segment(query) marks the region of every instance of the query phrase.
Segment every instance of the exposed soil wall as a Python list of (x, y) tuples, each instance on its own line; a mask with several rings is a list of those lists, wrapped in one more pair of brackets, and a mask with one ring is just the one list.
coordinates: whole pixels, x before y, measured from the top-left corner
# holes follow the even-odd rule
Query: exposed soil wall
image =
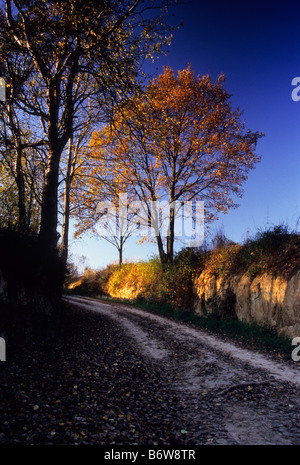
[(232, 317), (248, 323), (255, 323), (261, 326), (272, 328), (280, 335), (293, 338), (294, 337), (300, 336), (300, 270), (287, 279), (281, 276), (277, 276), (265, 273), (252, 279), (246, 274), (218, 278), (204, 270), (195, 282), (197, 299), (195, 305), (195, 313), (202, 315), (207, 315), (212, 314), (221, 318)]

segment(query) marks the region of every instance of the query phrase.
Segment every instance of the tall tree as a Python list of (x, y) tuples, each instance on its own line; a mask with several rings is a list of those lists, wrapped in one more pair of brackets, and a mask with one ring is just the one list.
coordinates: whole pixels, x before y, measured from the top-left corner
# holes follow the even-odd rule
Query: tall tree
[(151, 217), (151, 203), (166, 199), (169, 205), (167, 245), (165, 250), (161, 232), (157, 229), (156, 236), (161, 262), (165, 264), (173, 261), (173, 245), (175, 237), (175, 221), (176, 213), (174, 209), (175, 202), (200, 201), (205, 202), (205, 217), (207, 222), (217, 218), (218, 212), (226, 213), (228, 209), (236, 207), (235, 200), (243, 195), (242, 186), (249, 172), (261, 158), (255, 154), (256, 143), (262, 134), (246, 130), (239, 110), (233, 110), (228, 92), (224, 88), (225, 77), (221, 75), (214, 83), (210, 76), (196, 76), (190, 67), (176, 74), (171, 68), (166, 67), (163, 73), (149, 84), (144, 94), (133, 99), (120, 109), (113, 124), (94, 134), (91, 147), (100, 164), (106, 159), (106, 171), (114, 173), (127, 187), (127, 191), (132, 193), (146, 205), (149, 222)]
[(76, 209), (76, 205), (71, 206), (71, 194), (73, 187), (74, 179), (85, 169), (89, 166), (90, 162), (87, 155), (86, 147), (93, 131), (97, 127), (101, 124), (103, 118), (105, 118), (103, 111), (104, 101), (100, 106), (100, 97), (95, 101), (88, 99), (87, 104), (77, 115), (77, 122), (73, 126), (73, 130), (68, 145), (65, 158), (63, 155), (61, 166), (61, 176), (63, 180), (64, 190), (61, 196), (63, 200), (62, 212), (63, 218), (62, 227), (61, 250), (61, 255), (63, 263), (67, 263), (69, 247), (69, 224), (73, 209)]
[(57, 215), (59, 172), (62, 153), (71, 136), (78, 112), (85, 104), (88, 97), (96, 99), (100, 95), (105, 101), (107, 110), (112, 101), (116, 102), (134, 90), (138, 69), (145, 56), (158, 53), (169, 40), (165, 35), (169, 28), (164, 21), (166, 13), (165, 6), (173, 1), (160, 0), (148, 1), (137, 0), (96, 2), (92, 0), (32, 1), (6, 0), (5, 21), (1, 21), (1, 42), (12, 45), (1, 51), (9, 57), (17, 53), (22, 57), (22, 64), (26, 66), (27, 77), (20, 85), (17, 101), (20, 110), (40, 119), (48, 147), (47, 166), (41, 212), (41, 221), (39, 237), (44, 250), (50, 252), (56, 248), (57, 240)]
[[(28, 121), (24, 120), (16, 110), (15, 105), (10, 97), (8, 100), (0, 104), (0, 154), (2, 169), (2, 175), (0, 181), (2, 200), (2, 224), (17, 230), (22, 233), (28, 233), (29, 231), (37, 233), (39, 224), (39, 215), (37, 210), (40, 210), (40, 192), (42, 185), (44, 170), (45, 169), (43, 157), (40, 151), (43, 145), (42, 141), (36, 142)], [(6, 223), (5, 216), (5, 212), (14, 211), (13, 215), (9, 214)], [(13, 199), (10, 197), (9, 192), (13, 194)]]

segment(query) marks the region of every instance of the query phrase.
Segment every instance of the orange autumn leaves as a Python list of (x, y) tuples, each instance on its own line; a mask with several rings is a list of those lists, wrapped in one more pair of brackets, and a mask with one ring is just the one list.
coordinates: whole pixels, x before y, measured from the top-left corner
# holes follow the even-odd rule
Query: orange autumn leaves
[(165, 68), (164, 73), (150, 83), (145, 93), (118, 110), (113, 124), (94, 134), (91, 145), (91, 150), (101, 163), (105, 160), (105, 170), (114, 173), (114, 180), (123, 184), (129, 190), (155, 200), (162, 197), (167, 197), (169, 201), (182, 199), (187, 200), (198, 198), (207, 199), (210, 205), (224, 211), (231, 203), (230, 194), (239, 194), (241, 186), (246, 179), (248, 173), (259, 159), (253, 152), (260, 134), (245, 130), (239, 111), (233, 111), (229, 100), (230, 96), (223, 87), (225, 76), (220, 76), (215, 84), (209, 76), (197, 77), (189, 67), (176, 75), (172, 69)]
[(117, 192), (126, 192), (130, 198), (135, 198), (147, 203), (162, 199), (172, 201), (204, 200), (206, 220), (211, 220), (217, 217), (218, 212), (225, 212), (236, 205), (236, 199), (243, 194), (242, 187), (249, 172), (261, 158), (255, 154), (256, 143), (263, 134), (246, 130), (239, 111), (232, 109), (229, 95), (224, 87), (225, 78), (222, 74), (214, 83), (210, 76), (196, 76), (190, 67), (177, 73), (169, 67), (164, 68), (164, 72), (150, 82), (144, 92), (136, 96), (129, 102), (116, 108), (113, 122), (101, 130), (94, 132), (89, 149), (94, 172), (105, 188)]

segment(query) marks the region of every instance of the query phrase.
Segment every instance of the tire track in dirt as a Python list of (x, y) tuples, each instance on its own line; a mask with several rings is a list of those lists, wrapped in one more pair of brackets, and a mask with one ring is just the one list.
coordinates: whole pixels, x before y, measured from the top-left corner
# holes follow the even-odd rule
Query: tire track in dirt
[(172, 337), (182, 341), (182, 343), (193, 340), (197, 341), (215, 351), (218, 351), (244, 363), (249, 364), (255, 368), (264, 370), (278, 381), (287, 382), (300, 386), (300, 367), (292, 367), (279, 362), (275, 362), (266, 356), (259, 353), (242, 348), (194, 328), (139, 309), (100, 302), (94, 299), (79, 297), (67, 297), (73, 303), (83, 305), (87, 310), (99, 312), (113, 319), (124, 327), (137, 342), (141, 350), (153, 357), (153, 358), (162, 359), (168, 356), (168, 351), (158, 339), (150, 338), (145, 331), (143, 331), (139, 325), (132, 322), (127, 318), (131, 315), (147, 320), (158, 323)]

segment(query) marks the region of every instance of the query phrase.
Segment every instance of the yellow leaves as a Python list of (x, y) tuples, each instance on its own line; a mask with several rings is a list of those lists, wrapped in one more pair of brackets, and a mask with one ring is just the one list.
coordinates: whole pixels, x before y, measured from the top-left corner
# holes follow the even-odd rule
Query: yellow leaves
[(246, 180), (246, 174), (254, 165), (257, 160), (253, 145), (259, 135), (248, 132), (243, 136), (243, 123), (240, 119), (240, 113), (233, 111), (229, 102), (229, 95), (223, 87), (225, 76), (220, 75), (215, 84), (209, 75), (197, 77), (189, 65), (187, 69), (176, 72), (169, 67), (164, 67), (164, 72), (150, 83), (143, 94), (134, 96), (129, 102), (115, 109), (114, 120), (108, 125), (94, 132), (86, 153), (86, 158), (81, 170), (82, 179), (77, 181), (77, 186), (82, 194), (75, 196), (74, 201), (83, 204), (81, 222), (84, 228), (92, 221), (84, 212), (84, 207), (89, 208), (89, 214), (96, 198), (104, 192), (130, 192), (135, 196), (145, 201), (156, 199), (163, 195), (168, 197), (171, 189), (181, 192), (181, 198), (195, 196), (201, 200), (199, 192), (204, 192), (208, 199), (207, 208), (224, 211), (233, 206), (231, 196), (240, 193), (239, 186)]

